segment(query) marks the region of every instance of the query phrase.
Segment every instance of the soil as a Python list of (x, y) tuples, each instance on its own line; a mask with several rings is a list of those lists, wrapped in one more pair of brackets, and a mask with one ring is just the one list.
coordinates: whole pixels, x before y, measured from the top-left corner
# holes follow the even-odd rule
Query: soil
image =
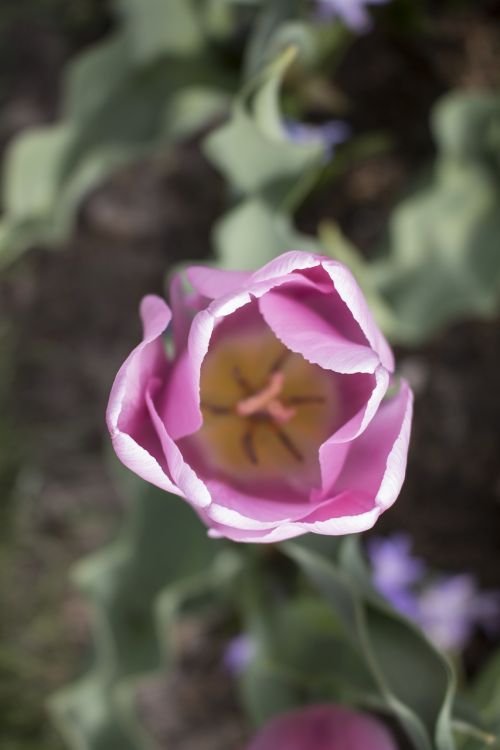
[[(1, 345), (6, 354), (0, 370), (0, 391), (9, 392), (4, 418), (8, 450), (1, 463), (0, 480), (5, 498), (0, 535), (2, 611), (0, 661), (0, 697), (7, 707), (0, 724), (0, 737), (7, 748), (54, 750), (63, 747), (44, 716), (43, 698), (75, 675), (89, 639), (86, 609), (66, 578), (69, 565), (113, 537), (124, 509), (101, 459), (107, 440), (102, 416), (114, 373), (139, 337), (138, 302), (146, 292), (163, 292), (167, 270), (178, 260), (208, 257), (210, 227), (224, 209), (223, 182), (201, 156), (196, 143), (179, 147), (172, 162), (148, 161), (122, 171), (86, 201), (73, 236), (59, 252), (35, 248), (0, 278)], [(500, 328), (497, 321), (471, 322), (454, 326), (421, 349), (399, 352), (399, 362), (417, 392), (414, 427), (406, 484), (394, 509), (383, 517), (376, 532), (405, 528), (414, 538), (416, 552), (442, 571), (471, 571), (484, 586), (500, 589), (500, 567), (496, 563), (500, 546), (500, 394), (497, 381), (500, 368)], [(488, 10), (440, 13), (425, 34), (408, 42), (383, 29), (357, 41), (339, 70), (337, 82), (354, 104), (349, 116), (355, 132), (389, 132), (394, 144), (387, 152), (358, 162), (335, 182), (313, 193), (299, 212), (298, 225), (313, 232), (320, 217), (331, 216), (367, 255), (383, 236), (389, 212), (433, 153), (427, 123), (430, 108), (439, 95), (454, 85), (492, 88), (500, 84), (499, 31), (491, 22), (494, 4)], [(173, 677), (146, 692), (144, 703), (160, 747), (172, 750), (233, 750), (242, 743), (247, 730), (238, 710), (233, 683), (220, 667), (224, 643), (218, 630), (195, 622), (185, 632)], [(2, 95), (1, 142), (28, 124), (51, 120), (56, 112), (61, 68), (70, 51), (100, 35), (109, 21), (100, 16), (96, 28), (68, 40), (67, 30), (16, 19), (16, 31), (31, 48), (22, 65), (10, 67), (11, 84)], [(469, 663), (474, 667), (494, 644), (480, 636), (469, 651)]]

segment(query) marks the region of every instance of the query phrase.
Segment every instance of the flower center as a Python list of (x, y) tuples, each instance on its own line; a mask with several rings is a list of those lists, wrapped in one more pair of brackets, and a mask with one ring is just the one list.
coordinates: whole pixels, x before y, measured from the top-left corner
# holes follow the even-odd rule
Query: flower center
[(194, 444), (213, 473), (245, 480), (284, 481), (295, 485), (319, 481), (318, 449), (332, 432), (337, 415), (334, 374), (308, 362), (302, 356), (287, 350), (267, 326), (261, 325), (237, 335), (220, 336), (209, 350), (202, 367), (200, 391), (203, 425), (193, 438)]
[(241, 400), (236, 405), (236, 411), (240, 416), (247, 417), (261, 414), (275, 420), (279, 424), (284, 424), (296, 415), (296, 409), (292, 407), (288, 407), (277, 397), (282, 393), (285, 378), (284, 373), (279, 372), (272, 372), (269, 378), (268, 385), (255, 393), (255, 394)]

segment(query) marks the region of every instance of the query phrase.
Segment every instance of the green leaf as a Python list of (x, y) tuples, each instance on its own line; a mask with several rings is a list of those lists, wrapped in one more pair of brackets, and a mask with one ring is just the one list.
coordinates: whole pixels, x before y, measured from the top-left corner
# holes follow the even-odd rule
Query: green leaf
[(500, 746), (500, 649), (497, 649), (479, 675), (474, 684), (471, 693), (471, 699), (480, 712), (487, 726), (498, 735), (498, 742)]
[(198, 53), (203, 46), (204, 40), (194, 0), (117, 0), (117, 8), (123, 16), (127, 32), (127, 38), (132, 51), (132, 59), (141, 65), (150, 62), (159, 56), (166, 54), (188, 56)]
[(394, 211), (390, 227), (390, 252), (387, 258), (371, 265), (372, 283), (384, 297), (398, 323), (391, 331), (392, 338), (409, 343), (419, 343), (450, 322), (471, 315), (483, 317), (494, 315), (499, 308), (500, 288), (500, 255), (498, 248), (500, 225), (500, 98), (497, 94), (454, 93), (446, 96), (437, 105), (433, 115), (434, 129), (439, 151), (433, 175)]
[(131, 73), (133, 67), (125, 34), (120, 31), (97, 43), (69, 63), (64, 74), (63, 104), (62, 108), (63, 118), (71, 119), (80, 127), (108, 105), (108, 98), (119, 88)]
[(205, 528), (185, 501), (134, 479), (127, 481), (134, 500), (128, 521), (118, 539), (108, 547), (77, 566), (74, 575), (76, 583), (88, 599), (93, 615), (95, 654), (94, 665), (89, 674), (76, 684), (60, 691), (51, 701), (52, 714), (71, 748), (95, 750), (122, 750), (148, 746), (146, 735), (135, 714), (134, 697), (135, 685), (143, 675), (159, 667), (162, 654), (156, 632), (155, 603), (160, 593), (165, 597), (169, 586), (174, 588), (201, 575), (205, 576), (222, 545), (207, 538)]
[(263, 66), (269, 63), (281, 50), (276, 50), (275, 38), (286, 22), (297, 16), (303, 4), (303, 0), (273, 0), (272, 4), (264, 2), (256, 21), (251, 38), (246, 51), (244, 69), (246, 78), (250, 79), (259, 73)]
[(311, 173), (315, 173), (323, 166), (324, 148), (319, 141), (300, 145), (289, 140), (283, 125), (279, 102), (279, 90), (284, 75), (295, 56), (294, 48), (290, 48), (247, 85), (235, 101), (230, 121), (205, 138), (204, 151), (212, 162), (221, 170), (228, 181), (237, 192), (249, 195), (265, 192), (268, 202), (279, 206), (296, 186), (298, 180), (310, 179)]
[(230, 270), (253, 270), (268, 262), (278, 255), (288, 250), (298, 249), (319, 252), (319, 247), (314, 240), (295, 231), (287, 215), (274, 212), (270, 206), (262, 200), (256, 198), (240, 204), (216, 224), (214, 231), (214, 242), (220, 262), (223, 268)]
[(75, 135), (70, 125), (36, 127), (25, 132), (13, 141), (7, 152), (5, 165), (3, 199), (6, 213), (10, 219), (22, 222), (44, 219), (49, 216), (56, 197), (65, 153)]
[(356, 559), (356, 551), (349, 547), (342, 552), (338, 565), (310, 551), (293, 544), (285, 544), (284, 549), (297, 563), (322, 594), (342, 623), (346, 633), (352, 640), (353, 647), (359, 649), (376, 687), (379, 701), (398, 718), (415, 747), (419, 750), (454, 750), (451, 725), (451, 706), (455, 689), (454, 675), (449, 664), (414, 625), (392, 610), (372, 588), (363, 571), (362, 561)]
[(168, 147), (179, 140), (194, 133), (227, 109), (227, 93), (235, 84), (235, 74), (221, 71), (217, 61), (211, 58), (202, 41), (196, 9), (189, 0), (121, 0), (122, 23), (117, 32), (71, 62), (66, 73), (63, 97), (63, 118), (58, 124), (23, 133), (15, 138), (9, 150), (3, 177), (4, 215), (0, 229), (0, 263), (5, 264), (33, 244), (59, 244), (70, 231), (79, 205), (88, 192), (119, 168), (132, 161)]

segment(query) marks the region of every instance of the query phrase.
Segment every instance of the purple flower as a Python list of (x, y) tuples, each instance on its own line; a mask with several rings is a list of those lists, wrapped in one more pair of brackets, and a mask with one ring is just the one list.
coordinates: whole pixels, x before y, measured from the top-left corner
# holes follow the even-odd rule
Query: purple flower
[(463, 574), (447, 577), (425, 588), (418, 598), (418, 607), (416, 619), (431, 640), (439, 647), (446, 650), (463, 650), (477, 625), (494, 632), (500, 630), (500, 594), (493, 592), (480, 592), (472, 575)]
[(223, 663), (228, 672), (234, 675), (240, 674), (247, 666), (255, 655), (256, 645), (252, 638), (247, 633), (243, 633), (238, 636), (234, 637), (227, 645), (223, 658)]
[[(412, 393), (403, 380), (394, 391), (394, 357), (350, 271), (337, 260), (305, 252), (293, 251), (284, 254), (254, 272), (232, 271), (194, 266), (186, 272), (195, 292), (186, 292), (181, 276), (173, 278), (170, 309), (160, 297), (147, 296), (141, 304), (144, 338), (124, 362), (115, 380), (108, 405), (107, 420), (115, 451), (123, 463), (142, 478), (188, 502), (210, 529), (209, 534), (243, 542), (276, 542), (310, 532), (328, 535), (342, 535), (371, 528), (381, 514), (396, 501), (405, 475), (412, 414)], [(173, 345), (167, 352), (164, 341), (166, 329), (172, 333)]]
[(409, 617), (414, 618), (417, 611), (416, 597), (411, 587), (421, 579), (425, 572), (425, 566), (423, 561), (411, 555), (411, 540), (409, 536), (403, 533), (398, 533), (385, 538), (376, 538), (369, 540), (368, 551), (373, 567), (373, 581), (375, 586), (393, 606), (397, 610)]
[(351, 131), (347, 124), (338, 120), (332, 120), (322, 124), (317, 125), (304, 123), (292, 120), (285, 120), (284, 125), (286, 133), (290, 140), (298, 144), (307, 144), (317, 142), (322, 143), (325, 153), (326, 160), (331, 158), (335, 147), (345, 141), (349, 136)]
[(385, 538), (374, 538), (369, 541), (369, 553), (374, 569), (374, 583), (381, 592), (388, 596), (395, 591), (399, 591), (421, 580), (426, 570), (424, 562), (411, 554), (411, 539), (407, 534), (397, 533)]
[(318, 16), (323, 20), (330, 20), (334, 18), (339, 18), (354, 32), (361, 33), (370, 29), (371, 25), (371, 21), (370, 16), (365, 7), (368, 5), (380, 5), (389, 1), (387, 0), (317, 0), (317, 4)]
[(411, 539), (405, 534), (399, 533), (388, 537), (371, 539), (368, 544), (368, 552), (373, 568), (373, 583), (395, 609), (415, 621), (438, 647), (447, 650), (463, 650), (476, 627), (480, 626), (493, 633), (500, 631), (500, 593), (479, 591), (473, 576), (465, 574), (443, 577), (435, 582), (425, 582), (426, 566), (422, 560), (411, 555)]

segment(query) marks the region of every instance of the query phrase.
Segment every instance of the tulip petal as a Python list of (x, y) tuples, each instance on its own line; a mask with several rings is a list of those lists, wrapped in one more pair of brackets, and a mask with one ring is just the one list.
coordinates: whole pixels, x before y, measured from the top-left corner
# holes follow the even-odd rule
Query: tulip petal
[[(290, 500), (290, 489), (286, 498), (277, 496), (276, 490), (267, 492), (261, 496), (248, 494), (226, 483), (210, 480), (206, 483), (214, 500), (208, 512), (208, 517), (218, 524), (245, 530), (268, 530), (273, 528), (278, 524), (286, 524), (297, 520), (310, 513), (312, 507), (308, 498)], [(270, 499), (274, 494), (276, 499)]]
[[(300, 282), (297, 289), (296, 283), (291, 289), (283, 289), (270, 291), (261, 298), (259, 304), (260, 310), (268, 325), (287, 348), (302, 355), (307, 360), (324, 368), (339, 373), (373, 373), (380, 363), (379, 355), (366, 344), (351, 340), (335, 326), (335, 314), (340, 304), (345, 309), (345, 304), (333, 295), (324, 295), (311, 293), (304, 299), (299, 299)], [(324, 303), (326, 298), (326, 310)]]
[[(361, 407), (327, 440), (320, 446), (319, 453), (322, 481), (323, 497), (330, 493), (343, 467), (354, 440), (364, 431), (375, 416), (389, 385), (390, 374), (380, 365), (375, 373), (374, 382), (371, 392), (364, 400), (362, 391), (356, 383), (351, 391), (361, 390), (361, 393), (348, 393), (349, 383), (344, 381), (340, 382), (341, 393), (343, 397), (342, 401), (345, 411), (347, 402), (356, 403), (363, 398)], [(361, 383), (362, 389), (366, 388), (365, 384)]]
[(161, 337), (171, 321), (171, 311), (162, 299), (153, 295), (143, 298), (140, 309), (143, 325), (143, 340), (131, 353), (120, 369), (115, 379), (109, 399), (106, 418), (115, 451), (122, 463), (139, 476), (166, 491), (175, 492), (176, 488), (166, 470), (162, 456), (161, 445), (147, 417), (145, 393), (152, 376), (166, 377), (168, 366)]
[(252, 276), (252, 282), (261, 282), (288, 276), (294, 272), (316, 267), (321, 263), (321, 256), (302, 251), (289, 251), (272, 260), (257, 271)]
[(399, 392), (383, 403), (365, 431), (353, 442), (345, 463), (335, 485), (336, 492), (355, 491), (373, 498), (377, 506), (384, 510), (394, 502), (401, 488), (405, 474), (412, 413), (413, 399), (411, 391), (406, 382), (402, 381)]
[(188, 292), (184, 286), (184, 281), (181, 273), (177, 273), (172, 278), (169, 288), (169, 296), (172, 312), (173, 335), (176, 354), (180, 354), (183, 351), (187, 344), (189, 332), (194, 316), (205, 307), (207, 303), (207, 299), (196, 291), (193, 293)]
[(321, 264), (332, 280), (338, 294), (348, 307), (360, 327), (373, 350), (378, 354), (380, 361), (390, 372), (394, 372), (394, 358), (388, 343), (376, 323), (361, 290), (354, 277), (347, 267), (340, 263), (332, 260), (323, 260)]
[(249, 750), (330, 750), (391, 750), (397, 750), (396, 744), (389, 732), (381, 722), (373, 717), (331, 704), (319, 704), (296, 710), (276, 717), (266, 724), (246, 749)]
[(252, 275), (250, 272), (229, 271), (205, 266), (192, 266), (187, 271), (188, 278), (193, 287), (202, 295), (212, 300), (237, 292), (246, 286)]
[(211, 504), (211, 497), (206, 486), (198, 477), (192, 468), (185, 461), (179, 448), (167, 431), (164, 423), (161, 419), (156, 408), (154, 401), (153, 391), (158, 389), (162, 382), (153, 380), (146, 392), (145, 398), (151, 419), (159, 438), (170, 473), (177, 489), (177, 494), (180, 494), (194, 506), (200, 508), (205, 508)]

